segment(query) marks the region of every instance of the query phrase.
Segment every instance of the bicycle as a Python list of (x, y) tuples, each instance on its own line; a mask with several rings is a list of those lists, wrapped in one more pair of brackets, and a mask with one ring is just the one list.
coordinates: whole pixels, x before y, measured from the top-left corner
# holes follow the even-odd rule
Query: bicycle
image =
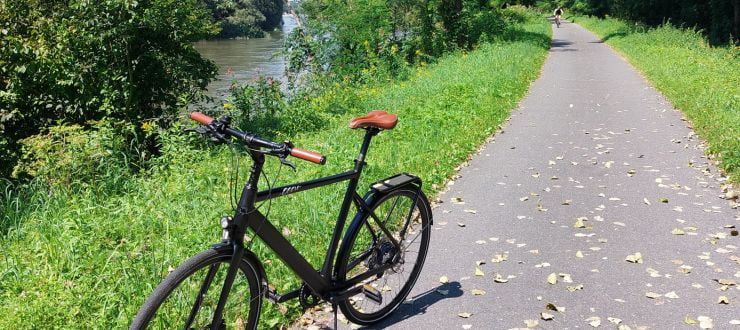
[[(432, 217), (430, 204), (423, 192), (421, 179), (411, 174), (401, 173), (373, 183), (362, 198), (356, 191), (371, 139), (383, 130), (394, 129), (398, 116), (377, 110), (351, 120), (349, 128), (366, 130), (359, 154), (352, 170), (300, 183), (268, 188), (262, 191), (257, 189), (266, 156), (276, 156), (284, 164), (290, 164), (286, 157), (291, 156), (318, 164), (324, 164), (326, 159), (323, 155), (295, 147), (289, 141), (278, 143), (232, 128), (228, 117), (214, 119), (198, 112), (191, 113), (190, 118), (200, 123), (198, 131), (219, 142), (235, 140), (244, 145), (253, 161), (249, 177), (243, 189), (233, 217), (221, 218), (222, 241), (188, 260), (170, 273), (156, 288), (135, 316), (130, 328), (139, 329), (148, 327), (196, 329), (257, 328), (263, 298), (278, 303), (297, 298), (305, 309), (326, 300), (332, 305), (335, 315), (338, 307), (349, 321), (362, 325), (370, 325), (387, 317), (404, 301), (417, 279), (424, 263), (429, 245)], [(345, 181), (349, 181), (321, 270), (316, 270), (260, 211), (256, 203)], [(251, 233), (261, 239), (303, 282), (301, 287), (281, 295), (269, 286), (264, 266), (245, 243), (245, 235)], [(349, 212), (353, 204), (358, 211), (342, 236)]]

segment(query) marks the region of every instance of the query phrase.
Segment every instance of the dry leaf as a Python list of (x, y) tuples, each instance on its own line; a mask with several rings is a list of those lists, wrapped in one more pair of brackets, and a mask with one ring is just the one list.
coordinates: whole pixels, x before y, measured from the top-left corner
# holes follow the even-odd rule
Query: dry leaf
[(477, 212), (477, 211), (472, 209), (466, 209), (463, 211), (467, 213), (476, 214)]
[(476, 267), (475, 272), (475, 276), (483, 276), (485, 275), (483, 271), (478, 267)]
[(674, 299), (678, 299), (680, 297), (674, 292), (676, 291), (673, 291), (666, 293), (664, 296), (668, 298)]
[(592, 317), (590, 317), (584, 321), (588, 322), (587, 323), (593, 327), (598, 327), (601, 325), (601, 321), (600, 317), (594, 316)]
[(675, 228), (670, 232), (674, 235), (685, 235), (685, 231), (679, 228)]
[(583, 217), (579, 217), (578, 219), (577, 217), (575, 224), (574, 222), (574, 227), (577, 228), (584, 228), (586, 227), (584, 221), (588, 218)]
[(659, 198), (658, 201), (662, 203), (667, 203), (669, 202), (667, 198), (661, 197), (663, 198)]
[(546, 312), (542, 312), (541, 315), (541, 319), (546, 320), (546, 321), (553, 320), (554, 316), (555, 315)]
[(463, 313), (459, 313), (458, 316), (462, 318), (468, 318), (472, 316), (473, 314), (465, 312), (461, 312)]
[(506, 254), (496, 254), (491, 260), (491, 262), (495, 263), (499, 263), (507, 260), (508, 259), (508, 255)]
[(627, 261), (633, 263), (639, 263), (639, 264), (643, 263), (643, 259), (641, 253), (639, 252), (634, 253), (636, 254), (629, 255), (624, 259)]
[(730, 303), (728, 297), (724, 296), (720, 296), (718, 299), (717, 303), (720, 304), (728, 304)]
[(447, 276), (442, 276), (439, 278), (439, 282), (444, 284), (449, 283), (449, 280)]
[(584, 255), (583, 254), (579, 249), (576, 253), (576, 257), (579, 258), (584, 258)]
[(696, 318), (699, 322), (699, 325), (701, 329), (709, 329), (713, 328), (713, 320), (710, 318), (706, 316), (700, 316)]
[(563, 205), (571, 205), (572, 201), (573, 200), (566, 200), (561, 203)]
[(465, 202), (461, 199), (463, 198), (458, 197), (454, 197), (450, 199), (453, 204), (465, 204)]
[(616, 325), (619, 325), (622, 321), (621, 319), (612, 317), (607, 317), (608, 321)]
[(651, 205), (651, 202), (646, 198), (644, 198), (643, 201), (645, 204), (650, 205)]
[(662, 295), (658, 293), (652, 292), (646, 292), (645, 296), (652, 299), (656, 299), (662, 297)]
[(535, 328), (539, 325), (539, 321), (537, 320), (524, 320), (525, 325), (526, 323), (527, 328)]
[(484, 294), (487, 293), (483, 290), (476, 289), (472, 289), (471, 292), (474, 296), (486, 295)]
[(494, 278), (494, 282), (499, 283), (504, 283), (508, 282), (508, 279), (503, 277), (502, 275), (497, 273)]
[(472, 325), (470, 324), (465, 324), (461, 326), (463, 327), (461, 328), (468, 330), (466, 329), (471, 329), (472, 327)]
[(696, 324), (697, 322), (697, 321), (693, 319), (688, 315), (687, 314), (684, 318), (684, 323), (690, 325)]
[(584, 288), (583, 284), (580, 284), (576, 286), (567, 286), (567, 290), (571, 292), (576, 292), (574, 291), (582, 290)]
[(550, 273), (547, 278), (547, 282), (552, 285), (556, 284), (557, 282), (557, 274), (555, 273)]

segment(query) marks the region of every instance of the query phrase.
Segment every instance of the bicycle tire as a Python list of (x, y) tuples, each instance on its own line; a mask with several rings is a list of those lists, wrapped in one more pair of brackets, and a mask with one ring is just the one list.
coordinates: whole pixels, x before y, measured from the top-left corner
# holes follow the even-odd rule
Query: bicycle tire
[[(212, 249), (200, 253), (191, 258), (171, 272), (155, 289), (140, 309), (131, 324), (130, 329), (165, 328), (182, 328), (187, 324), (188, 318), (177, 317), (185, 315), (190, 316), (203, 283), (203, 279), (209, 275), (211, 267), (217, 264), (210, 287), (204, 296), (203, 302), (215, 300), (214, 305), (216, 305), (231, 258), (231, 252)], [(256, 329), (261, 309), (262, 297), (260, 285), (261, 281), (259, 273), (253, 263), (247, 259), (242, 259), (237, 276), (232, 287), (226, 307), (223, 313), (225, 319), (222, 325), (229, 322), (228, 328), (243, 328), (239, 325), (244, 324), (244, 329)], [(229, 304), (233, 302), (240, 303), (238, 295), (234, 291), (241, 289), (244, 283), (248, 286), (248, 312), (245, 318)], [(171, 312), (168, 307), (162, 312), (163, 304), (171, 298), (176, 306), (181, 301), (185, 302), (190, 301), (190, 308), (176, 308)], [(179, 288), (188, 289), (193, 287), (194, 282), (199, 289), (193, 291), (193, 295), (182, 297), (176, 292)], [(199, 279), (192, 276), (203, 270), (207, 270), (206, 276)], [(173, 324), (170, 320), (180, 319), (183, 325)], [(187, 327), (197, 329), (209, 328), (207, 323), (202, 327)], [(153, 322), (154, 316), (163, 318)], [(199, 311), (204, 309), (200, 306)], [(176, 316), (172, 316), (173, 312)]]
[[(425, 195), (420, 190), (398, 189), (382, 197), (370, 207), (380, 219), (384, 219), (383, 208), (396, 197), (396, 204), (399, 197), (405, 197), (411, 200), (416, 199), (416, 204), (410, 203), (408, 213), (414, 215), (414, 209), (418, 210), (418, 216), (408, 220), (407, 228), (411, 228), (411, 224), (418, 224), (419, 235), (414, 238), (397, 238), (402, 244), (402, 248), (405, 249), (404, 242), (410, 242), (409, 246), (419, 239), (419, 245), (412, 270), (390, 301), (385, 298), (376, 311), (366, 311), (357, 304), (361, 301), (368, 301), (363, 298), (363, 292), (338, 303), (340, 309), (345, 317), (354, 324), (367, 325), (377, 323), (395, 311), (409, 294), (419, 276), (425, 260), (428, 250), (431, 233), (432, 214), (430, 205)], [(374, 258), (377, 265), (379, 253), (382, 253), (382, 245), (373, 240), (371, 247), (356, 249), (363, 252), (358, 254), (363, 254), (371, 250), (376, 252), (365, 257), (364, 267), (356, 263), (360, 260), (352, 260), (353, 265), (349, 265), (357, 246), (367, 246), (370, 232), (367, 228), (370, 215), (366, 213), (361, 219), (362, 225), (351, 226), (345, 237), (346, 245), (343, 245), (343, 251), (339, 256), (337, 267), (337, 273), (340, 281), (346, 280), (354, 275), (347, 276), (355, 267), (359, 267), (359, 273), (370, 269), (369, 262)], [(387, 291), (393, 294), (393, 290), (386, 290), (388, 285), (388, 277), (397, 274), (405, 268), (409, 251), (404, 249), (398, 260), (393, 261), (394, 266), (386, 271), (379, 277), (369, 279), (364, 282), (377, 288), (381, 294), (385, 296)], [(392, 207), (384, 221), (388, 223), (393, 215)], [(382, 279), (384, 276), (386, 280), (383, 284), (374, 282)], [(388, 228), (395, 237), (398, 233), (392, 228)], [(410, 229), (408, 233), (414, 233)], [(377, 304), (375, 301), (369, 304)]]

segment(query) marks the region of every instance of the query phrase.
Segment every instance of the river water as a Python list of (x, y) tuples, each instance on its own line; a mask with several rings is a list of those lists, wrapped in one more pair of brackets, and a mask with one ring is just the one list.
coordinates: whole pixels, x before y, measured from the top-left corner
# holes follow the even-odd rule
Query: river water
[(284, 37), (298, 25), (293, 16), (284, 14), (282, 30), (268, 32), (264, 38), (216, 40), (199, 41), (194, 44), (195, 48), (205, 57), (215, 62), (219, 69), (217, 77), (208, 87), (208, 94), (217, 99), (225, 99), (229, 94), (229, 88), (233, 82), (241, 83), (249, 81), (260, 75), (271, 76), (284, 81), (284, 58), (278, 53), (283, 50)]

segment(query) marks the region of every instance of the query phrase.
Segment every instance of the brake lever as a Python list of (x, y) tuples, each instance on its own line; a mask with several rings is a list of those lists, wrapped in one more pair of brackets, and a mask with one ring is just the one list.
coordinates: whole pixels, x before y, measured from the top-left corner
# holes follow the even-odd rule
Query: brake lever
[(279, 157), (281, 164), (285, 165), (290, 168), (295, 172), (297, 171), (296, 167), (293, 163), (289, 161), (284, 157)]

